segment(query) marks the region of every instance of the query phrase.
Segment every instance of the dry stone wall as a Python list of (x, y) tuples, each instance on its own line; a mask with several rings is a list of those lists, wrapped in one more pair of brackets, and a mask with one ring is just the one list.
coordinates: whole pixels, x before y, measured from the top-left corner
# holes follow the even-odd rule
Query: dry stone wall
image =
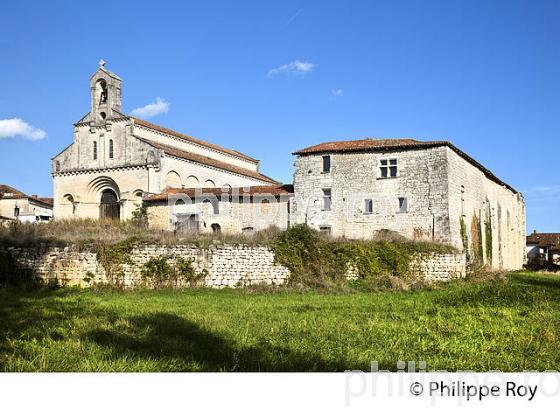
[[(192, 245), (134, 245), (129, 261), (118, 266), (123, 276), (124, 286), (135, 287), (142, 284), (142, 270), (146, 262), (161, 256), (178, 257), (191, 261), (196, 274), (204, 273), (201, 285), (214, 288), (247, 286), (259, 284), (280, 285), (285, 284), (290, 274), (287, 267), (277, 264), (274, 259), (274, 253), (269, 247), (259, 246), (215, 244), (205, 248)], [(70, 246), (62, 247), (43, 245), (32, 248), (16, 247), (0, 247), (0, 254), (10, 255), (16, 268), (30, 270), (42, 281), (47, 282), (88, 287), (95, 283), (108, 283), (107, 273), (102, 263), (100, 263), (94, 248)], [(441, 281), (466, 276), (466, 262), (464, 254), (431, 254), (414, 256), (411, 269), (427, 280)]]

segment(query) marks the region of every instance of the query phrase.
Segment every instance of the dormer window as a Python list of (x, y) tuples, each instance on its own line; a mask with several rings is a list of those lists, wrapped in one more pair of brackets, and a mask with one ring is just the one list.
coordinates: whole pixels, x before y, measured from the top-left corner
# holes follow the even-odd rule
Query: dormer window
[(397, 159), (382, 159), (380, 162), (380, 166), (381, 178), (396, 178), (397, 176)]

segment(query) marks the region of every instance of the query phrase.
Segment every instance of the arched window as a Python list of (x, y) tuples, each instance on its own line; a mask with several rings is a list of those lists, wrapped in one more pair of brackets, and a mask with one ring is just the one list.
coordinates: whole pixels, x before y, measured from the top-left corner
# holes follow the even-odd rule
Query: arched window
[(186, 202), (182, 199), (178, 199), (174, 204), (173, 209), (173, 213), (176, 214), (185, 214), (187, 211), (187, 207)]
[(96, 89), (95, 91), (97, 100), (99, 105), (106, 103), (107, 99), (107, 85), (105, 80), (101, 79), (96, 82)]
[(191, 175), (186, 179), (185, 183), (185, 187), (188, 188), (198, 188), (199, 186), (199, 181), (197, 177), (193, 175)]
[(209, 206), (206, 204), (210, 204), (212, 207), (212, 212), (214, 215), (218, 215), (219, 213), (219, 206), (218, 201), (214, 200), (211, 200), (207, 198), (208, 199), (204, 199), (203, 204), (204, 205)]
[(215, 188), (216, 185), (215, 184), (213, 180), (209, 179), (205, 181), (204, 184), (203, 188)]
[(245, 235), (252, 235), (254, 232), (254, 228), (252, 227), (246, 227), (242, 228), (242, 233)]
[(93, 143), (93, 159), (96, 160), (97, 160), (97, 143), (95, 140)]
[(169, 171), (171, 172), (168, 172), (165, 179), (166, 187), (169, 188), (181, 188), (182, 184), (180, 176), (177, 172), (173, 171)]
[(72, 208), (72, 214), (74, 215), (76, 212), (76, 204), (74, 199), (72, 195), (68, 194), (67, 194), (62, 198), (64, 199), (64, 203), (71, 206)]
[(111, 138), (109, 141), (109, 158), (112, 159), (113, 159), (114, 155), (114, 146), (113, 141)]
[(215, 223), (211, 225), (212, 230), (214, 234), (218, 234), (221, 233), (221, 228), (219, 224)]

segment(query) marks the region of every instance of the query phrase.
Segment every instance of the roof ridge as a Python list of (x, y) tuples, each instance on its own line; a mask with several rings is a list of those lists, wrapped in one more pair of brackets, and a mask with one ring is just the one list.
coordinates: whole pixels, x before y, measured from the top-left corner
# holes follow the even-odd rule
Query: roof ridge
[(134, 121), (134, 123), (151, 129), (157, 131), (173, 136), (184, 139), (190, 142), (228, 154), (257, 164), (260, 161), (258, 160), (238, 151), (231, 149), (226, 148), (216, 144), (211, 143), (189, 135), (181, 133), (172, 129), (160, 126), (144, 120), (140, 119), (136, 117), (130, 116)]
[(171, 146), (154, 142), (141, 137), (135, 136), (138, 139), (158, 149), (161, 149), (169, 155), (199, 163), (216, 168), (240, 175), (270, 183), (277, 183), (279, 182), (257, 171), (251, 170), (234, 165), (228, 164), (222, 161), (199, 154), (181, 150), (181, 149)]

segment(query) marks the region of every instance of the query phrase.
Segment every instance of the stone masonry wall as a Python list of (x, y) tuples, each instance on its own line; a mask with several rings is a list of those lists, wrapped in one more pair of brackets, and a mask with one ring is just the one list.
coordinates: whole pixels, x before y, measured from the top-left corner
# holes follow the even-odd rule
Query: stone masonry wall
[[(287, 267), (275, 263), (273, 250), (263, 246), (231, 245), (217, 244), (204, 249), (193, 245), (143, 245), (135, 246), (131, 254), (131, 263), (122, 265), (124, 276), (124, 282), (127, 287), (134, 287), (141, 284), (141, 274), (144, 264), (154, 257), (163, 256), (180, 257), (193, 260), (192, 264), (196, 273), (207, 272), (202, 285), (208, 287), (216, 288), (246, 286), (258, 284), (280, 285), (285, 283), (290, 273)], [(108, 283), (105, 269), (97, 259), (94, 249), (82, 249), (74, 246), (60, 247), (43, 245), (33, 248), (6, 247), (0, 248), (0, 254), (10, 253), (17, 268), (31, 269), (42, 281), (87, 287), (95, 283)], [(432, 254), (413, 257), (412, 270), (428, 280), (445, 280), (466, 276), (466, 262), (464, 254)]]

